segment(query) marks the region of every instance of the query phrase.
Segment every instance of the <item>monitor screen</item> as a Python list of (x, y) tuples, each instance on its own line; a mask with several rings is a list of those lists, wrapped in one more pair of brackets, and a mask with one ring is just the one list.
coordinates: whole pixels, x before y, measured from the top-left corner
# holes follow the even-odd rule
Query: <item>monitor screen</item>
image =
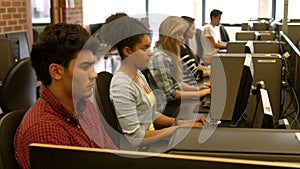
[(0, 34), (0, 38), (2, 39), (7, 37), (6, 36), (5, 34)]
[(249, 40), (249, 42), (248, 40), (245, 46), (245, 53), (254, 54), (254, 48), (253, 41)]
[(27, 33), (24, 31), (20, 32), (17, 32), (7, 33), (7, 38), (14, 38), (18, 39), (19, 43), (20, 57), (20, 59), (26, 58), (30, 56), (29, 42), (28, 41), (27, 37)]
[(91, 35), (92, 34), (96, 33), (101, 27), (102, 27), (103, 23), (98, 23), (94, 24), (90, 24)]
[(252, 55), (250, 54), (246, 54), (241, 76), (237, 95), (233, 113), (231, 121), (232, 121), (232, 126), (236, 126), (242, 118), (246, 111), (247, 103), (248, 105), (248, 100), (250, 95), (253, 78), (254, 71), (253, 68)]

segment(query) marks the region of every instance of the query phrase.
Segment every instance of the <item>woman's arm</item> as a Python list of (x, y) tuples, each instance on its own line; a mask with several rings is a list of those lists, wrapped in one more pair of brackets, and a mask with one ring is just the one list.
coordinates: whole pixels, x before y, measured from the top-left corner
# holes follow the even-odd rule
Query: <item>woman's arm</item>
[(191, 98), (199, 98), (211, 93), (211, 90), (209, 89), (201, 89), (203, 90), (195, 91), (183, 91), (177, 90), (176, 93), (176, 99), (178, 100), (184, 98), (188, 99)]
[(154, 122), (157, 124), (158, 123), (164, 123), (169, 125), (172, 127), (169, 127), (158, 130), (151, 131), (147, 130), (145, 133), (145, 135), (141, 145), (145, 145), (153, 142), (158, 141), (164, 138), (171, 136), (174, 131), (179, 127), (198, 127), (202, 128), (205, 123), (207, 123), (207, 119), (203, 117), (199, 117), (195, 119), (191, 120), (178, 120), (178, 124), (174, 125), (173, 125), (175, 121), (175, 118), (168, 117), (164, 115), (161, 114)]

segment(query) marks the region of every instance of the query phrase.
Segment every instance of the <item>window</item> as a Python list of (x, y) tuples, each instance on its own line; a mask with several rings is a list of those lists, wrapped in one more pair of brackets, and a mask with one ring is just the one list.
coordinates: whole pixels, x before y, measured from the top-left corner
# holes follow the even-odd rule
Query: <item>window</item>
[[(250, 19), (252, 18), (265, 17), (272, 17), (271, 14), (271, 1), (269, 0), (265, 1), (259, 0), (225, 0), (227, 1), (221, 0), (206, 0), (205, 13), (205, 22), (208, 23), (210, 22), (210, 14), (211, 10), (215, 9), (219, 9), (223, 12), (222, 16), (221, 23), (234, 23), (232, 24), (246, 22)], [(261, 12), (259, 8), (263, 8), (263, 11), (268, 11), (266, 15), (266, 12)]]
[(51, 23), (50, 14), (50, 6), (51, 8), (50, 0), (31, 0), (32, 10), (32, 23), (35, 24), (46, 24)]
[[(195, 13), (194, 6), (196, 0), (149, 0), (149, 19), (150, 27), (153, 31), (152, 43), (151, 45), (153, 48), (155, 41), (159, 40), (158, 39), (158, 35), (160, 23), (167, 17), (172, 15), (173, 16), (179, 16), (179, 17), (184, 15), (186, 16), (195, 17)], [(201, 7), (199, 10), (201, 11)], [(196, 20), (197, 22), (197, 17)]]
[(132, 0), (128, 1), (122, 0), (84, 0), (82, 1), (83, 7), (83, 17), (84, 25), (98, 23), (103, 23), (107, 17), (117, 12), (124, 12), (131, 16), (136, 17), (136, 15), (144, 15), (140, 17), (145, 17), (146, 11), (146, 1), (144, 0)]
[[(298, 19), (300, 18), (299, 14), (299, 10), (300, 2), (299, 0), (289, 0), (288, 3), (289, 7), (288, 8), (288, 19)], [(284, 0), (277, 0), (276, 3), (276, 19), (279, 20), (283, 19), (284, 11)]]
[(154, 13), (168, 15), (182, 16), (183, 15), (194, 17), (194, 0), (149, 0), (149, 13)]

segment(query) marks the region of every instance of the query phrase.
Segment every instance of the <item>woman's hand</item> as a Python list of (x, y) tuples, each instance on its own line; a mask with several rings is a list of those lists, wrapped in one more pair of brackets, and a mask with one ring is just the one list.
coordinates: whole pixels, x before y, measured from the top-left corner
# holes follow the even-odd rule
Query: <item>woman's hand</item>
[(202, 127), (200, 128), (204, 127), (205, 124), (209, 122), (208, 121), (206, 118), (202, 117), (198, 117), (198, 118), (191, 120), (179, 120), (178, 123), (180, 126), (191, 127)]
[(211, 93), (211, 89), (209, 88), (200, 90), (199, 91), (198, 94), (199, 92), (199, 97), (202, 97)]
[(206, 89), (210, 89), (211, 88), (211, 84), (209, 83), (204, 83), (203, 85), (199, 87), (199, 90)]
[(206, 66), (204, 66), (200, 64), (196, 67), (200, 70), (204, 70), (211, 69)]

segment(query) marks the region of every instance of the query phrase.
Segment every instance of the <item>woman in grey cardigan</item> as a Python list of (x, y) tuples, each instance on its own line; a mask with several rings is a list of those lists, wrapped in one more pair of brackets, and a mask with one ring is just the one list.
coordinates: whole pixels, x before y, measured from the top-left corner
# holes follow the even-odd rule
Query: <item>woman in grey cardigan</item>
[[(121, 149), (131, 149), (138, 150), (142, 147), (151, 143), (158, 141), (171, 135), (174, 130), (179, 126), (195, 126), (202, 127), (203, 123), (207, 123), (205, 118), (200, 118), (193, 120), (178, 120), (178, 125), (173, 125), (175, 121), (175, 118), (165, 116), (155, 110), (156, 100), (154, 94), (140, 70), (147, 67), (152, 53), (150, 49), (150, 45), (149, 30), (142, 23), (135, 19), (130, 17), (123, 13), (118, 13), (107, 18), (102, 30), (102, 37), (106, 43), (113, 47), (116, 47), (122, 59), (122, 64), (119, 71), (112, 78), (110, 90), (110, 96), (116, 111), (118, 120), (122, 130), (131, 148), (125, 147), (121, 144)], [(156, 130), (153, 124), (160, 126), (163, 129)]]

